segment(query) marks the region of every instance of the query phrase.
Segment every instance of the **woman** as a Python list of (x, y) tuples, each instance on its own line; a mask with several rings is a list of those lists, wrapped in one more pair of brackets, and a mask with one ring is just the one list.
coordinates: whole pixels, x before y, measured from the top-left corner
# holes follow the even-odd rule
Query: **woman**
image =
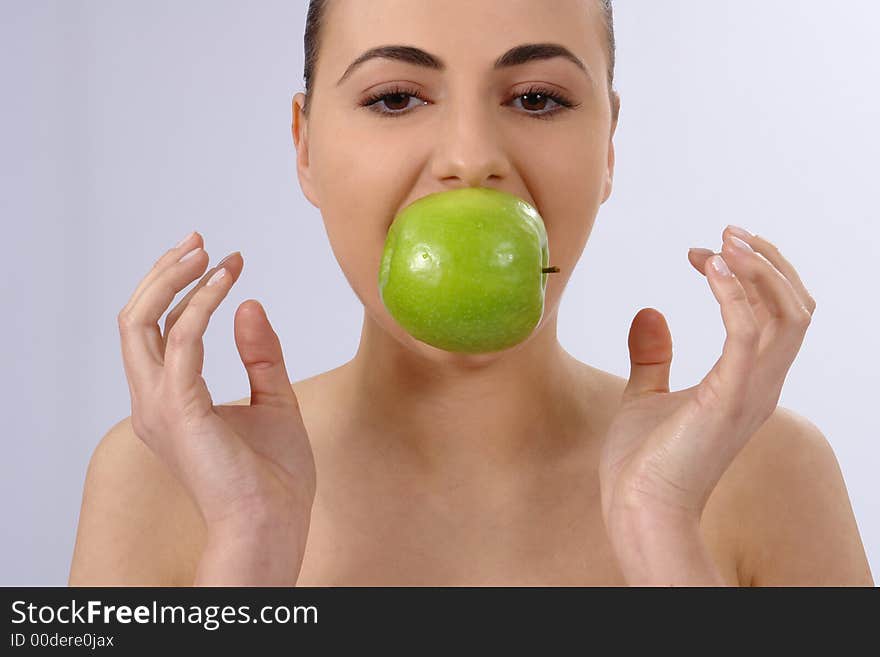
[[(614, 42), (610, 1), (494, 0), (411, 3), (398, 0), (327, 0), (310, 4), (306, 32), (306, 93), (293, 97), (293, 130), (300, 184), (308, 200), (320, 209), (336, 259), (366, 310), (356, 357), (334, 370), (291, 384), (278, 340), (260, 304), (249, 299), (235, 313), (235, 340), (250, 381), (251, 397), (215, 407), (201, 376), (203, 331), (245, 264), (237, 251), (209, 270), (158, 326), (175, 295), (205, 271), (209, 261), (203, 236), (195, 232), (158, 260), (118, 316), (133, 415), (112, 428), (96, 449), (88, 469), (70, 585), (873, 585), (872, 579), (837, 461), (825, 437), (808, 420), (776, 406), (785, 376), (802, 343), (816, 305), (793, 267), (768, 240), (728, 226), (719, 255), (699, 248), (688, 255), (719, 303), (727, 334), (722, 356), (697, 386), (669, 393), (672, 341), (663, 315), (649, 307), (636, 314), (629, 333), (631, 372), (628, 381), (578, 361), (559, 345), (555, 328), (560, 297), (586, 243), (599, 207), (611, 195), (619, 95), (613, 91)], [(552, 264), (561, 271), (549, 277), (543, 319), (529, 339), (503, 352), (473, 355), (442, 351), (412, 338), (389, 315), (378, 294), (377, 273), (387, 229), (398, 211), (429, 193), (468, 187), (497, 188), (535, 205), (547, 227)]]

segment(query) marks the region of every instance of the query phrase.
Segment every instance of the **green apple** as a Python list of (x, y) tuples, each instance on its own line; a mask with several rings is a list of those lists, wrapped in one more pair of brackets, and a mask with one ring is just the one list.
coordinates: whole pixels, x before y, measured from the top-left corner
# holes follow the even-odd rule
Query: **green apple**
[(471, 353), (487, 353), (509, 348), (525, 340), (535, 330), (543, 315), (547, 275), (559, 270), (549, 266), (549, 246), (544, 222), (535, 208), (517, 196), (489, 188), (463, 188), (424, 196), (403, 209), (394, 219), (386, 238), (379, 273), (379, 293), (390, 314), (407, 332), (420, 341), (447, 351)]

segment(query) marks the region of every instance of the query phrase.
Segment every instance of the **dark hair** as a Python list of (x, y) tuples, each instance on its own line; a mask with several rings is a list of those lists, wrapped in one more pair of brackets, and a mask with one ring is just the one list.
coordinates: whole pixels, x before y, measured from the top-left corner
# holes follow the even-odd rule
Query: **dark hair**
[[(307, 15), (304, 39), (304, 50), (305, 54), (304, 67), (305, 98), (303, 110), (304, 115), (308, 118), (311, 94), (317, 60), (321, 43), (322, 27), (329, 0), (310, 0)], [(614, 77), (616, 48), (615, 44), (612, 0), (597, 0), (602, 7), (608, 48), (608, 68), (607, 75), (608, 95), (612, 102), (612, 119), (617, 120), (618, 107), (612, 94)]]

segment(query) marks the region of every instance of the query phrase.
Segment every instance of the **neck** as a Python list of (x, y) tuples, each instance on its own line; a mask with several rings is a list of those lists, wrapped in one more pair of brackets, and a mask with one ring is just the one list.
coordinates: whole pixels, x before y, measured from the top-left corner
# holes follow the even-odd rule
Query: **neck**
[(427, 473), (458, 471), (472, 472), (515, 468), (556, 458), (571, 444), (571, 427), (583, 403), (581, 386), (577, 385), (575, 361), (561, 346), (556, 337), (556, 313), (546, 317), (536, 333), (523, 343), (505, 351), (492, 354), (460, 354), (443, 351), (416, 340), (401, 330), (393, 336), (365, 313), (358, 354), (345, 366), (350, 394), (344, 396), (354, 404), (351, 426), (364, 427), (362, 439), (377, 442), (364, 447), (381, 451), (383, 457), (400, 458)]

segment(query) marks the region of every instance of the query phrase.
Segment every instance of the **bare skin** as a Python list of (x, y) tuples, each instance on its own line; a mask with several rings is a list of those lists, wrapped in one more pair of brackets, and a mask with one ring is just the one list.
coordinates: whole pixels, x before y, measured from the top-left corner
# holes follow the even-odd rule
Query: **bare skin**
[[(599, 510), (594, 453), (588, 448), (571, 452), (555, 466), (516, 480), (498, 474), (473, 481), (428, 482), (416, 472), (369, 451), (348, 449), (352, 418), (340, 413), (346, 402), (347, 365), (293, 384), (312, 443), (319, 475), (307, 544), (297, 586), (440, 585), (574, 585), (623, 586), (625, 582), (612, 551)], [(702, 518), (701, 531), (727, 586), (874, 585), (842, 478), (834, 463), (820, 458), (824, 450), (801, 431), (801, 418), (781, 406), (756, 434), (715, 488)], [(192, 586), (206, 541), (206, 526), (190, 496), (161, 461), (134, 435), (127, 417), (102, 440), (90, 463), (69, 583), (73, 586), (132, 585), (157, 586)], [(583, 386), (600, 385), (594, 393), (610, 407), (625, 385), (623, 378), (580, 364)], [(232, 404), (248, 404), (246, 397)], [(578, 432), (578, 421), (569, 429)]]
[[(402, 0), (336, 0), (328, 13), (310, 120), (302, 114), (303, 94), (293, 98), (292, 128), (300, 184), (308, 200), (320, 209), (336, 259), (365, 309), (359, 350), (350, 363), (292, 385), (314, 455), (317, 486), (297, 585), (436, 585), (625, 584), (603, 520), (598, 474), (600, 446), (628, 381), (577, 361), (557, 342), (556, 325), (560, 297), (587, 241), (600, 206), (612, 193), (616, 96), (607, 95), (605, 46), (594, 3), (576, 0), (548, 4), (531, 0), (419, 3)], [(549, 278), (542, 321), (531, 337), (511, 350), (487, 355), (452, 354), (414, 340), (393, 320), (378, 297), (377, 272), (387, 228), (400, 209), (428, 193), (466, 186), (492, 186), (520, 196), (538, 208), (547, 228), (552, 264), (561, 270)], [(871, 578), (842, 478), (826, 443), (795, 415), (777, 408), (716, 484), (700, 519), (700, 533), (725, 584), (869, 584)], [(208, 540), (201, 512), (167, 466), (133, 434), (130, 421), (123, 421), (100, 443), (89, 469), (70, 584), (193, 584)], [(336, 85), (352, 60), (370, 47), (404, 42), (435, 54), (448, 64), (445, 72), (387, 60), (371, 60)], [(562, 43), (587, 65), (588, 75), (562, 57), (493, 72), (491, 62), (514, 45), (540, 42)], [(518, 97), (534, 82), (565, 93), (575, 106), (546, 121), (532, 117), (535, 105)], [(383, 118), (360, 104), (367, 93), (399, 94), (396, 87), (415, 88), (427, 104), (380, 101), (383, 110), (406, 104), (407, 116)], [(234, 282), (242, 272), (243, 258), (237, 253), (227, 263)], [(794, 517), (790, 508), (818, 509), (814, 517)], [(705, 276), (705, 256), (691, 258), (691, 264)]]
[[(596, 473), (596, 453), (584, 423), (607, 420), (611, 413), (565, 418), (565, 435), (557, 434), (565, 447), (536, 461), (541, 465), (523, 466), (538, 450), (526, 451), (519, 462), (480, 471), (464, 471), (454, 478), (431, 473), (418, 463), (402, 463), (386, 449), (376, 448), (388, 439), (364, 430), (356, 417), (339, 412), (360, 397), (347, 380), (350, 364), (293, 384), (313, 447), (319, 477), (305, 554), (297, 585), (624, 585), (602, 522)], [(69, 584), (192, 585), (206, 539), (205, 524), (192, 500), (167, 467), (134, 435), (127, 420), (103, 441), (92, 463)], [(719, 485), (703, 520), (704, 535), (729, 585), (741, 585), (737, 570), (736, 521), (724, 507), (725, 493)], [(585, 398), (611, 410), (625, 380), (573, 361)], [(248, 404), (248, 397), (232, 403)], [(584, 413), (586, 405), (572, 412)]]

